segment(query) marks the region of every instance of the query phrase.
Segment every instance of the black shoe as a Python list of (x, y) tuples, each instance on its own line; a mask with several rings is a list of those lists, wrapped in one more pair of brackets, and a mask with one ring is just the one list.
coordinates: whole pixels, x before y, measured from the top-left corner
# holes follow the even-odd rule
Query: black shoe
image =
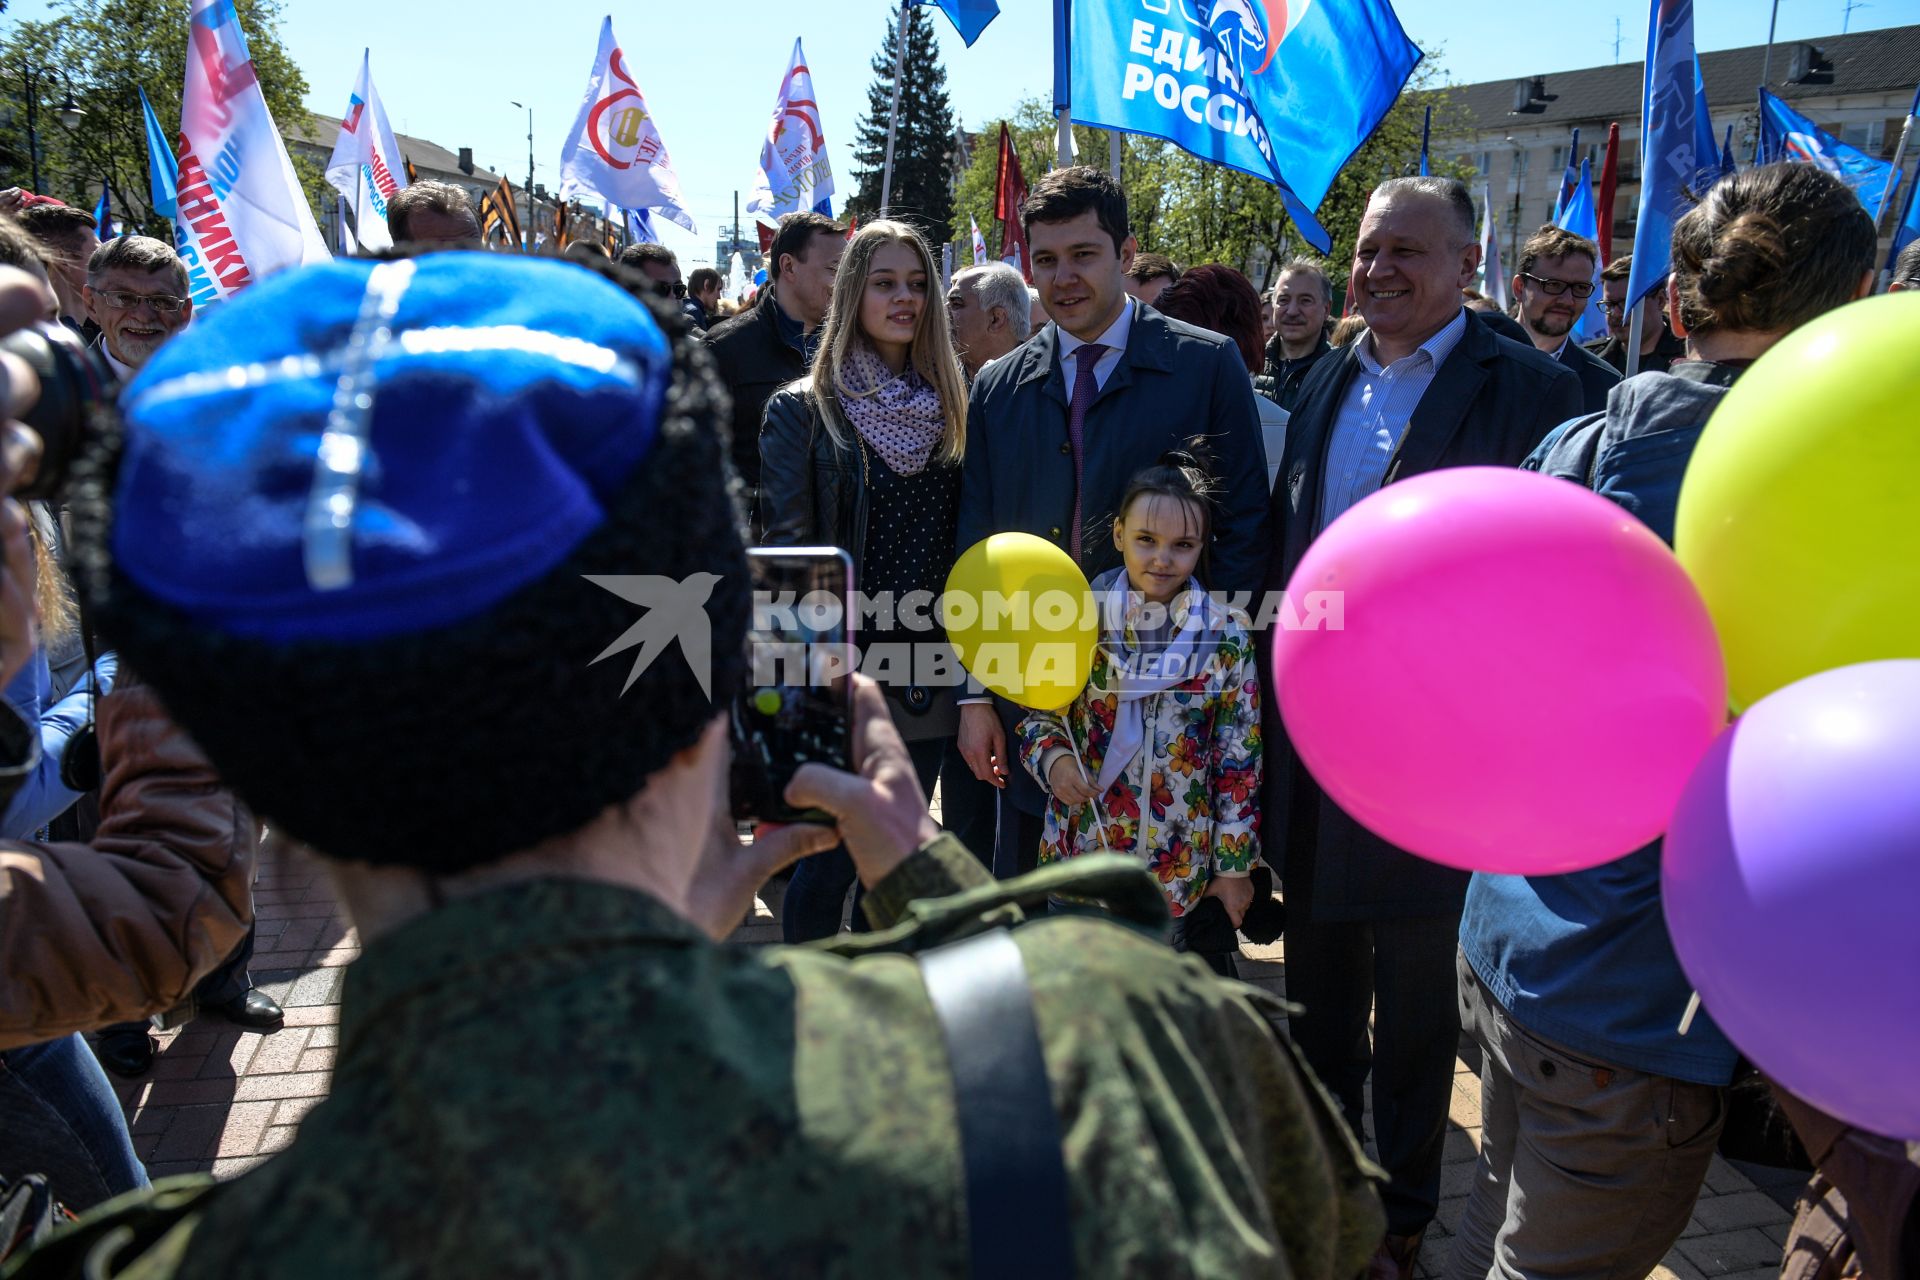
[(102, 1065), (115, 1075), (124, 1078), (137, 1078), (143, 1076), (151, 1067), (156, 1047), (155, 1038), (143, 1027), (136, 1031), (114, 1029), (101, 1033), (95, 1045), (95, 1053)]
[(253, 987), (239, 997), (222, 1003), (203, 1005), (206, 1010), (216, 1013), (242, 1028), (264, 1032), (278, 1031), (284, 1024), (284, 1013), (280, 1005), (263, 991)]

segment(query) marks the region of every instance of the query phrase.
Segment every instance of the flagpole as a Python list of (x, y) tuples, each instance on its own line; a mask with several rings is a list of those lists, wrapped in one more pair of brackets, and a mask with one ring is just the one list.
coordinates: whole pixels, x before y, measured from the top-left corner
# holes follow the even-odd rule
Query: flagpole
[[(1886, 211), (1891, 207), (1904, 210), (1913, 207), (1916, 190), (1920, 190), (1920, 167), (1917, 168), (1905, 200), (1897, 203), (1892, 199), (1894, 187), (1902, 175), (1902, 167), (1913, 129), (1915, 118), (1920, 116), (1920, 88), (1916, 88), (1915, 97), (1903, 126), (1891, 165), (1891, 175), (1882, 198), (1882, 207), (1876, 219), (1876, 235), (1884, 224)], [(1884, 293), (1890, 281), (1894, 263), (1891, 255), (1880, 273), (1879, 290)], [(1899, 232), (1897, 226), (1893, 235), (1897, 242)]]
[(902, 0), (897, 32), (892, 103), (890, 113), (879, 216), (885, 218), (889, 212), (893, 180), (897, 129), (903, 90), (904, 65), (911, 0)]
[(1904, 122), (1891, 164), (1891, 176), (1883, 190), (1879, 208), (1875, 217), (1876, 235), (1885, 223), (1885, 217), (1890, 208), (1896, 206), (1893, 198), (1895, 186), (1899, 180), (1912, 133), (1915, 116), (1920, 114), (1920, 90), (1917, 90), (1914, 101)]
[(1071, 8), (1069, 0), (1054, 0), (1054, 49), (1055, 57), (1054, 92), (1056, 121), (1056, 167), (1065, 168), (1072, 164), (1073, 148), (1070, 99), (1071, 60)]
[(1631, 302), (1632, 312), (1629, 327), (1629, 342), (1624, 376), (1631, 378), (1639, 372), (1641, 357), (1641, 347), (1644, 337), (1644, 308), (1643, 301)]

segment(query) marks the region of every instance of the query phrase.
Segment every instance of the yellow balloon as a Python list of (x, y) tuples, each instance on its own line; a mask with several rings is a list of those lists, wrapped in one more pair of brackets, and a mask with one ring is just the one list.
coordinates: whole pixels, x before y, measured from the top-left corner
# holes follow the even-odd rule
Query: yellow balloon
[(1099, 621), (1088, 580), (1066, 552), (1049, 541), (1026, 533), (993, 534), (962, 553), (951, 572), (941, 604), (942, 622), (963, 666), (984, 686), (1014, 702), (1034, 710), (1057, 710), (1070, 704), (1086, 686), (1099, 636)]
[(1821, 670), (1882, 659), (1920, 657), (1920, 291), (1855, 301), (1800, 328), (1772, 348), (1733, 386), (1715, 411), (1692, 456), (1679, 495), (1674, 546), (1710, 608), (1726, 653), (1731, 698), (1738, 709)]

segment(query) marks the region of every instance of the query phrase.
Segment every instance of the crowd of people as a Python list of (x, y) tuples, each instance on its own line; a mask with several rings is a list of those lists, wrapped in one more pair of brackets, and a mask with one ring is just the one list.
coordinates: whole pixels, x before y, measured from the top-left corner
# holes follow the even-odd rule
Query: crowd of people
[[(1446, 467), (1531, 468), (1605, 494), (1670, 543), (1686, 459), (1726, 389), (1789, 332), (1875, 289), (1875, 227), (1849, 188), (1813, 165), (1776, 164), (1722, 178), (1674, 228), (1672, 279), (1645, 301), (1636, 376), (1628, 377), (1627, 259), (1553, 226), (1525, 240), (1506, 315), (1480, 295), (1476, 213), (1461, 183), (1419, 176), (1381, 182), (1358, 228), (1345, 318), (1328, 262), (1280, 263), (1264, 293), (1230, 264), (1179, 265), (1138, 245), (1120, 185), (1093, 167), (1047, 173), (1021, 209), (1032, 279), (1000, 262), (953, 273), (913, 224), (789, 214), (773, 232), (763, 290), (743, 309), (663, 246), (578, 243), (551, 257), (490, 253), (460, 188), (415, 182), (388, 203), (395, 253), (272, 277), (198, 317), (174, 248), (140, 235), (98, 241), (89, 214), (23, 191), (0, 193), (0, 325), (13, 334), (0, 357), (9, 417), (34, 425), (53, 410), (54, 364), (88, 351), (125, 386), (85, 409), (72, 459), (10, 423), (0, 644), (1, 836), (0, 1177), (92, 1214), (35, 1244), (19, 1275), (1163, 1275), (1411, 1278), (1437, 1214), (1455, 1060), (1463, 1035), (1479, 1048), (1484, 1131), (1452, 1249), (1425, 1257), (1454, 1280), (1646, 1276), (1685, 1230), (1745, 1068), (1706, 1010), (1683, 1033), (1669, 1015), (1689, 991), (1660, 912), (1658, 843), (1591, 871), (1543, 878), (1466, 874), (1399, 850), (1340, 809), (1294, 751), (1267, 678), (1261, 629), (1225, 601), (1282, 592), (1320, 532), (1385, 485)], [(728, 704), (746, 681), (750, 547), (843, 547), (863, 595), (937, 597), (966, 549), (1008, 532), (1053, 543), (1091, 582), (1101, 633), (1088, 685), (1068, 706), (1035, 712), (970, 682), (855, 681), (852, 770), (803, 766), (784, 798), (816, 819), (736, 833), (728, 802)], [(288, 1149), (237, 1180), (148, 1186), (105, 1069), (138, 1077), (153, 1061), (152, 1024), (206, 1011), (269, 1034), (283, 1014), (250, 980), (250, 877), (263, 822), (326, 863), (359, 932), (332, 1092)], [(1865, 1276), (1920, 1274), (1920, 1166), (1907, 1149), (1780, 1098), (1823, 1172), (1802, 1217), (1838, 1217)], [(604, 663), (632, 608), (591, 582), (628, 574), (710, 583), (711, 662)], [(1240, 931), (1284, 908), (1287, 1005), (1234, 981)], [(724, 944), (768, 878), (787, 871), (779, 948)], [(899, 614), (858, 633), (861, 650), (946, 644)], [(1584, 346), (1572, 336), (1599, 291), (1609, 332)], [(1898, 259), (1892, 288), (1920, 289), (1919, 244)]]

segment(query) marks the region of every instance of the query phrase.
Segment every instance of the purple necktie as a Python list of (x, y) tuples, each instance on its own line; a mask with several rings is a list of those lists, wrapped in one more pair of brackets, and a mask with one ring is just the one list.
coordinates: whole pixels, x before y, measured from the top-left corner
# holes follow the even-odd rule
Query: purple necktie
[(1082, 540), (1082, 485), (1084, 465), (1084, 423), (1086, 412), (1097, 391), (1097, 384), (1094, 371), (1099, 359), (1110, 349), (1102, 344), (1090, 343), (1077, 348), (1072, 354), (1078, 365), (1069, 407), (1068, 430), (1074, 465), (1074, 492), (1068, 550), (1076, 562), (1080, 559)]

